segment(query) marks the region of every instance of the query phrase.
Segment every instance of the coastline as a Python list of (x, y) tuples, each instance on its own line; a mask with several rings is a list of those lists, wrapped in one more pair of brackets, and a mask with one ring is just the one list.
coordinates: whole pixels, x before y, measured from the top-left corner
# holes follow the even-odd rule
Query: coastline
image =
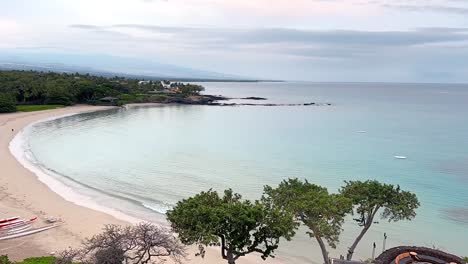
[[(49, 231), (13, 240), (0, 241), (0, 255), (8, 254), (12, 260), (20, 260), (28, 257), (49, 255), (53, 252), (58, 252), (69, 247), (78, 247), (82, 240), (100, 232), (104, 225), (109, 224), (125, 225), (140, 221), (118, 211), (103, 207), (76, 193), (69, 187), (52, 177), (47, 175), (28, 161), (24, 156), (24, 150), (21, 150), (21, 138), (27, 129), (37, 123), (81, 113), (107, 110), (114, 107), (80, 105), (65, 108), (35, 112), (4, 114), (0, 115), (0, 168), (2, 168), (0, 180), (0, 218), (16, 215), (23, 217), (38, 216), (41, 222), (48, 217), (56, 217), (62, 219), (65, 224)], [(186, 263), (223, 263), (217, 248), (207, 248), (207, 254), (204, 259), (198, 257), (194, 257), (195, 247), (189, 247), (188, 251), (189, 255)], [(257, 256), (249, 256), (241, 259), (237, 263), (254, 263), (258, 261)], [(277, 259), (270, 259), (264, 263), (282, 263)], [(160, 104), (148, 104), (148, 106), (155, 106)]]
[(78, 246), (82, 239), (93, 235), (99, 232), (105, 224), (118, 224), (123, 225), (128, 223), (103, 212), (92, 210), (78, 205), (64, 199), (45, 184), (32, 172), (23, 166), (10, 152), (10, 143), (24, 128), (36, 122), (66, 115), (110, 109), (108, 107), (84, 106), (75, 106), (64, 108), (37, 112), (5, 114), (0, 115), (0, 166), (2, 170), (0, 181), (0, 193), (1, 197), (0, 208), (0, 218), (15, 215), (26, 217), (38, 216), (40, 222), (47, 217), (59, 217), (66, 223), (61, 227), (31, 236), (0, 242), (0, 254), (8, 254), (12, 259), (17, 260), (27, 257), (45, 255), (65, 249), (70, 246)]

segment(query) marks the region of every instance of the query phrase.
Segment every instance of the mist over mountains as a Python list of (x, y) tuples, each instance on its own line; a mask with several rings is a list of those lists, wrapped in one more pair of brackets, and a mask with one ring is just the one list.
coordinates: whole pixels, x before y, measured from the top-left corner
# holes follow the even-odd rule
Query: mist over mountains
[(160, 63), (149, 60), (104, 55), (88, 54), (42, 53), (33, 52), (29, 53), (11, 52), (0, 52), (0, 70), (24, 70), (45, 71), (74, 73), (76, 72), (85, 74), (87, 73), (100, 76), (110, 77), (117, 76), (147, 79), (166, 79), (189, 80), (245, 80), (250, 81), (255, 79), (245, 77), (214, 72), (195, 69), (169, 64)]

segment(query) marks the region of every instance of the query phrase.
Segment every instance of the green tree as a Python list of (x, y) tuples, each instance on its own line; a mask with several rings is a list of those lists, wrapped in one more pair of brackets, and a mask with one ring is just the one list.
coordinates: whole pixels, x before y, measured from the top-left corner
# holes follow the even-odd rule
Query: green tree
[(90, 80), (82, 79), (80, 79), (74, 83), (74, 86), (77, 91), (77, 95), (76, 96), (78, 101), (82, 102), (86, 102), (91, 101), (96, 99), (95, 96), (96, 88), (94, 83)]
[(46, 81), (46, 94), (47, 98), (45, 103), (48, 104), (66, 105), (70, 105), (73, 103), (69, 89), (69, 83), (63, 80), (59, 79), (59, 80)]
[(316, 239), (321, 249), (324, 260), (326, 264), (330, 263), (328, 252), (324, 241), (325, 239), (330, 247), (335, 248), (338, 242), (345, 216), (352, 211), (352, 205), (350, 200), (338, 194), (329, 194), (326, 188), (305, 181), (303, 182), (297, 179), (284, 180), (276, 189), (266, 185), (264, 191), (265, 192), (264, 199), (270, 200), (278, 206), (293, 213), (298, 221), (307, 226), (309, 230), (308, 235)]
[(369, 180), (367, 181), (354, 181), (344, 182), (347, 184), (339, 191), (342, 195), (352, 200), (354, 208), (353, 214), (358, 216), (354, 220), (363, 228), (353, 243), (349, 248), (347, 255), (347, 260), (351, 260), (355, 249), (365, 234), (371, 226), (377, 213), (383, 208), (381, 218), (393, 223), (402, 220), (412, 220), (416, 215), (415, 211), (420, 205), (416, 195), (407, 191), (402, 191), (399, 186), (381, 183), (375, 180)]
[(204, 87), (199, 85), (189, 84), (184, 84), (180, 83), (177, 87), (178, 87), (182, 94), (187, 96), (192, 95), (197, 95), (201, 92), (204, 91)]
[(0, 113), (16, 112), (17, 111), (16, 106), (16, 101), (13, 95), (12, 95), (5, 93), (0, 93)]
[(235, 193), (231, 190), (224, 191), (224, 196), (220, 197), (217, 192), (209, 190), (177, 203), (175, 207), (166, 214), (174, 231), (179, 234), (179, 238), (186, 245), (197, 244), (200, 250), (199, 255), (204, 256), (204, 246), (221, 245), (221, 255), (229, 264), (233, 264), (241, 257), (254, 252), (260, 253), (263, 260), (269, 257), (274, 257), (274, 252), (277, 248), (281, 238), (290, 240), (297, 226), (291, 214), (274, 207), (270, 204), (259, 201), (252, 202), (242, 199), (241, 195)]

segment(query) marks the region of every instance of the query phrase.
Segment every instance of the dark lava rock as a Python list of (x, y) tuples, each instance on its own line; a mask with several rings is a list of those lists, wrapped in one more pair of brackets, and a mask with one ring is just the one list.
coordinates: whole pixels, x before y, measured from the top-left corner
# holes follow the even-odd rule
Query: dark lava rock
[(249, 100), (267, 100), (267, 98), (257, 97), (244, 97), (246, 98), (242, 98), (240, 99)]

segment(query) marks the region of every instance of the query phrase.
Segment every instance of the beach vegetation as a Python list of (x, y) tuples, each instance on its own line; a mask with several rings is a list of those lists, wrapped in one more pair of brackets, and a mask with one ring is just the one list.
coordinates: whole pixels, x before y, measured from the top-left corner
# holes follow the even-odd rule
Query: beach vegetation
[(3, 99), (7, 98), (4, 94), (8, 93), (8, 106), (2, 108), (12, 111), (12, 107), (11, 102), (18, 105), (57, 105), (90, 104), (97, 105), (101, 104), (108, 105), (110, 104), (102, 98), (111, 97), (119, 99), (109, 103), (115, 105), (120, 105), (128, 103), (173, 102), (185, 102), (190, 103), (190, 100), (182, 100), (194, 95), (199, 95), (204, 90), (203, 86), (187, 83), (183, 83), (175, 82), (165, 86), (159, 81), (142, 81), (138, 79), (118, 77), (111, 78), (98, 76), (93, 76), (88, 74), (70, 73), (39, 72), (33, 71), (18, 71), (0, 71), (0, 93)]
[(55, 264), (56, 260), (56, 258), (52, 256), (38, 257), (27, 258), (22, 261), (18, 262), (14, 262), (10, 260), (9, 259), (7, 255), (3, 255), (1, 256), (0, 257), (0, 264)]
[(5, 113), (16, 112), (17, 110), (16, 106), (16, 102), (13, 95), (8, 93), (0, 93), (0, 113)]
[(350, 247), (347, 253), (347, 260), (351, 260), (355, 249), (359, 243), (371, 226), (375, 222), (375, 218), (380, 211), (380, 218), (391, 222), (395, 222), (403, 220), (412, 220), (416, 215), (416, 210), (420, 204), (415, 194), (410, 192), (401, 190), (400, 186), (396, 186), (389, 184), (381, 183), (375, 180), (369, 180), (365, 181), (348, 181), (340, 191), (343, 196), (353, 201), (353, 211), (354, 219), (362, 229)]
[(15, 263), (18, 264), (54, 264), (56, 260), (56, 258), (52, 256), (46, 256), (44, 257), (36, 257), (24, 259), (23, 261)]
[(77, 249), (71, 249), (61, 252), (57, 259), (57, 264), (82, 263), (118, 263), (141, 264), (150, 263), (171, 259), (173, 263), (182, 263), (186, 256), (185, 248), (169, 229), (164, 228), (148, 223), (142, 223), (137, 225), (124, 227), (115, 225), (107, 225), (102, 233), (85, 240), (81, 248)]
[(196, 95), (200, 94), (200, 92), (204, 91), (204, 87), (200, 85), (191, 84), (175, 83), (171, 85), (178, 88), (183, 95), (187, 95), (188, 96), (192, 95)]
[(336, 248), (344, 221), (346, 215), (352, 211), (352, 205), (351, 200), (339, 194), (330, 194), (326, 188), (310, 183), (306, 180), (302, 181), (298, 179), (288, 179), (279, 184), (278, 188), (273, 188), (269, 186), (265, 186), (264, 191), (264, 198), (272, 201), (275, 205), (280, 207), (284, 210), (292, 212), (296, 220), (304, 225), (308, 228), (307, 234), (318, 242), (320, 247), (325, 264), (331, 264), (326, 243), (332, 248)]
[(10, 258), (6, 255), (0, 255), (0, 264), (13, 264), (13, 262), (8, 259)]
[(17, 108), (17, 111), (24, 112), (30, 112), (47, 110), (54, 109), (62, 108), (65, 106), (63, 105), (19, 105), (15, 108)]
[(184, 244), (189, 245), (197, 244), (199, 249), (198, 256), (204, 257), (206, 246), (219, 246), (222, 258), (230, 264), (234, 264), (240, 258), (252, 253), (258, 253), (263, 260), (273, 257), (281, 239), (290, 240), (294, 234), (297, 224), (290, 213), (279, 209), (267, 200), (257, 201), (251, 201), (242, 199), (241, 195), (236, 193), (229, 189), (224, 191), (224, 195), (220, 196), (218, 192), (210, 190), (206, 192), (202, 192), (190, 198), (179, 201), (173, 209), (167, 212), (167, 217), (174, 232), (178, 233), (179, 237)]

